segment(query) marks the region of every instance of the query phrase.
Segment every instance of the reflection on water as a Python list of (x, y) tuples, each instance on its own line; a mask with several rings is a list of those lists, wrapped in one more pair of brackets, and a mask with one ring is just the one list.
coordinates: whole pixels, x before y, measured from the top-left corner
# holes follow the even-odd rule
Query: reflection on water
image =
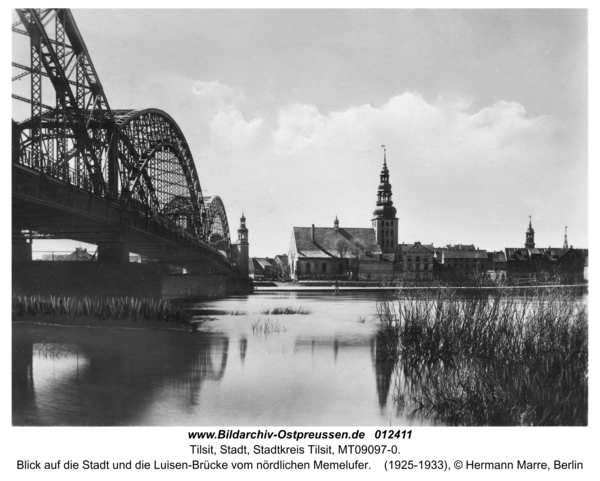
[[(203, 322), (196, 332), (160, 329), (90, 328), (46, 326), (16, 322), (13, 326), (13, 424), (18, 425), (297, 425), (401, 425), (413, 422), (399, 414), (390, 398), (399, 375), (393, 364), (378, 358), (374, 334), (376, 326), (376, 297), (372, 295), (310, 295), (294, 293), (270, 293), (245, 297), (221, 299), (193, 305), (195, 316)], [(288, 307), (304, 307), (312, 312), (308, 315), (261, 315), (267, 308)], [(252, 323), (268, 320), (282, 328), (277, 331), (253, 331)]]

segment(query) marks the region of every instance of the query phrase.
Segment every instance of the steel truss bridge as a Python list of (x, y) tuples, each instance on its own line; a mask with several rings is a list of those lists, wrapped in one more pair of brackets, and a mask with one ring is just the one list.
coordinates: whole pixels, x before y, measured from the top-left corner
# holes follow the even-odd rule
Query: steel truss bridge
[(166, 112), (156, 109), (112, 110), (88, 51), (70, 9), (48, 9), (18, 9), (12, 28), (14, 40), (13, 58), (20, 54), (19, 62), (13, 61), (12, 169), (13, 239), (24, 235), (34, 238), (67, 238), (98, 244), (100, 257), (123, 257), (122, 252), (134, 252), (153, 260), (174, 264), (198, 261), (210, 263), (232, 273), (238, 272), (228, 258), (231, 240), (224, 205), (219, 197), (208, 199), (203, 197), (198, 173), (187, 141), (174, 119)]

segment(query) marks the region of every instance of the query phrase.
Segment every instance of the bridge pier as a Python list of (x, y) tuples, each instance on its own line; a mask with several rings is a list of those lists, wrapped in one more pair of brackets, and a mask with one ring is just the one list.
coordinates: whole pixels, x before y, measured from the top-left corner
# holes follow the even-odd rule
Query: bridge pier
[(129, 243), (122, 241), (113, 241), (109, 242), (104, 242), (98, 243), (98, 247), (97, 251), (98, 255), (98, 262), (105, 264), (122, 264), (129, 263)]
[(12, 239), (12, 262), (23, 262), (32, 260), (32, 243), (30, 237), (19, 232), (17, 233), (13, 232)]

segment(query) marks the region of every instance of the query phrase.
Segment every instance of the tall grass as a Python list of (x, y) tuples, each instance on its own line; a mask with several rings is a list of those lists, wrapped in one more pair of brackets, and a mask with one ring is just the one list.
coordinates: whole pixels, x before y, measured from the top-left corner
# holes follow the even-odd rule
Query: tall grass
[(187, 315), (177, 307), (166, 301), (147, 298), (121, 297), (104, 297), (33, 295), (14, 295), (12, 299), (12, 313), (18, 317), (29, 316), (49, 316), (73, 318), (78, 317), (91, 317), (102, 320), (111, 319), (123, 320), (160, 321), (182, 323), (187, 322)]
[(542, 287), (520, 291), (518, 296), (502, 288), (492, 291), (477, 291), (469, 296), (460, 295), (456, 289), (419, 289), (411, 291), (410, 295), (379, 301), (378, 308), (380, 322), (377, 338), (378, 357), (397, 360), (402, 380), (395, 397), (399, 405), (415, 414), (436, 418), (445, 423), (457, 425), (587, 425), (588, 365), (588, 320), (586, 303), (569, 287), (556, 288)]

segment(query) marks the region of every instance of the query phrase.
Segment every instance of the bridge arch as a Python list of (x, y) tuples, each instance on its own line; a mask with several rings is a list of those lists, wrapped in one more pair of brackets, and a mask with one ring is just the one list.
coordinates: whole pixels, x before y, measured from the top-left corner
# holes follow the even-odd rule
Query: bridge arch
[(224, 204), (219, 196), (206, 198), (207, 203), (206, 206), (206, 240), (212, 244), (224, 249), (229, 249), (231, 245), (231, 242), (229, 226)]
[(109, 158), (116, 159), (116, 171), (111, 175), (109, 166), (107, 175), (113, 191), (116, 191), (120, 202), (149, 216), (160, 218), (197, 237), (204, 238), (205, 230), (204, 224), (205, 208), (199, 178), (189, 146), (180, 128), (171, 116), (162, 110), (152, 108), (141, 110), (121, 110), (113, 111), (116, 125), (115, 134), (116, 140), (112, 143)]

